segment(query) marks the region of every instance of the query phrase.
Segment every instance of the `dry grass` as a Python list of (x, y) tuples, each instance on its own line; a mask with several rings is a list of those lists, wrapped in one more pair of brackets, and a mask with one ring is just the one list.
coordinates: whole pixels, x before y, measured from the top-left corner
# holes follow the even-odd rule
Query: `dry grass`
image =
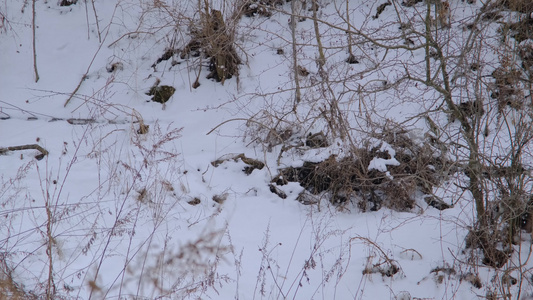
[(529, 13), (533, 12), (533, 3), (529, 0), (503, 0), (499, 2), (505, 5), (503, 6), (514, 11), (520, 12), (523, 13)]
[(370, 248), (373, 254), (369, 255), (367, 259), (366, 265), (362, 272), (363, 275), (381, 274), (382, 277), (404, 276), (402, 269), (398, 262), (388, 256), (386, 251), (385, 251), (377, 244), (373, 241), (365, 237), (358, 236), (350, 238), (350, 244), (355, 241), (361, 242)]
[[(204, 55), (209, 58), (209, 73), (206, 78), (212, 78), (223, 84), (225, 80), (238, 75), (239, 66), (242, 62), (236, 50), (235, 37), (235, 28), (228, 25), (221, 11), (212, 8), (206, 3), (203, 8), (199, 8), (200, 18), (191, 24), (190, 29), (191, 39), (181, 52), (181, 58), (183, 59), (190, 55), (197, 56)], [(198, 79), (193, 85), (199, 86)]]
[(268, 17), (272, 16), (272, 8), (283, 4), (283, 0), (248, 0), (242, 5), (241, 14), (247, 17), (251, 17), (258, 16)]
[(16, 281), (13, 276), (13, 271), (8, 265), (6, 255), (2, 254), (0, 257), (0, 299), (12, 299), (16, 300), (29, 299), (37, 299), (38, 297), (24, 290), (24, 286)]
[(350, 201), (358, 200), (357, 206), (363, 211), (369, 210), (374, 211), (379, 209), (383, 206), (399, 211), (408, 211), (416, 206), (414, 198), (417, 191), (427, 194), (431, 194), (434, 187), (443, 179), (442, 170), (450, 164), (442, 157), (441, 153), (428, 143), (417, 144), (404, 132), (384, 130), (382, 134), (375, 134), (375, 138), (388, 144), (396, 151), (394, 158), (398, 161), (399, 165), (389, 165), (386, 171), (380, 171), (369, 167), (373, 159), (392, 159), (391, 154), (370, 143), (363, 147), (354, 149), (349, 155), (339, 158), (333, 155), (321, 162), (304, 162), (303, 167), (290, 167), (281, 170), (279, 175), (272, 180), (279, 185), (297, 181), (307, 190), (315, 195), (325, 192), (329, 194), (330, 202), (334, 204), (344, 204)]
[(3, 32), (7, 32), (7, 29), (8, 21), (4, 14), (0, 11), (0, 32), (5, 31)]

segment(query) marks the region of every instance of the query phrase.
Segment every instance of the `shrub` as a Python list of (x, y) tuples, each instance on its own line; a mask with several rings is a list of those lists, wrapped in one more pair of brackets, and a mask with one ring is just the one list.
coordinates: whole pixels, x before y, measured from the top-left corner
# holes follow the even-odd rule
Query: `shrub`
[(205, 7), (205, 10), (200, 10), (200, 19), (195, 23), (191, 25), (190, 30), (191, 39), (181, 52), (181, 59), (190, 56), (200, 56), (200, 49), (209, 59), (209, 69), (210, 73), (207, 76), (208, 79), (212, 78), (221, 83), (233, 76), (238, 75), (238, 66), (242, 63), (236, 50), (235, 43), (234, 28), (228, 28), (221, 11)]
[[(300, 167), (291, 167), (280, 170), (279, 175), (272, 181), (281, 186), (289, 182), (298, 182), (308, 191), (314, 194), (327, 193), (332, 204), (342, 204), (355, 199), (361, 199), (357, 204), (361, 210), (365, 211), (369, 209), (374, 212), (384, 206), (399, 211), (408, 211), (415, 207), (414, 195), (418, 191), (427, 194), (431, 194), (434, 186), (438, 184), (444, 177), (442, 170), (450, 164), (444, 159), (439, 150), (427, 143), (416, 144), (405, 132), (384, 130), (382, 134), (375, 134), (381, 139), (370, 139), (365, 146), (353, 150), (349, 155), (339, 158), (334, 155), (320, 162), (311, 162), (307, 161)], [(387, 169), (375, 168), (373, 164), (374, 159), (386, 161)]]

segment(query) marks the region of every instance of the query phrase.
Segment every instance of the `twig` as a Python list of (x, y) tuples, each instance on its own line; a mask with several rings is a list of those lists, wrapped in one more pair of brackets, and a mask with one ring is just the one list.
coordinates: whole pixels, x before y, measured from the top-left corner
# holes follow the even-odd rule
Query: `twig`
[[(92, 65), (92, 61), (88, 68), (86, 72), (82, 77), (82, 78), (75, 89), (70, 95), (68, 99), (66, 101), (64, 105), (65, 108), (66, 106), (77, 92), (80, 88), (82, 83), (86, 78), (91, 65)], [(94, 57), (93, 60), (94, 62)]]
[[(87, 69), (74, 91), (70, 94), (69, 98), (65, 101), (64, 107), (66, 107), (66, 106), (74, 96), (80, 88), (83, 81), (86, 79), (89, 72), (98, 54), (102, 48), (103, 44), (103, 41), (99, 43), (99, 46), (92, 59)], [(105, 41), (109, 33), (110, 26), (106, 27), (108, 28), (105, 36), (104, 37), (104, 41)], [(115, 6), (114, 10), (112, 15), (114, 16), (117, 8), (117, 6)]]
[(117, 43), (124, 38), (129, 36), (131, 35), (138, 34), (142, 34), (153, 35), (153, 33), (152, 32), (144, 31), (134, 31), (126, 33), (121, 36), (116, 40), (109, 44), (107, 47), (110, 48), (116, 44)]
[(38, 70), (37, 67), (36, 48), (36, 29), (35, 18), (36, 20), (35, 4), (36, 0), (33, 0), (32, 5), (32, 24), (33, 44), (33, 58), (35, 77), (35, 82), (38, 82), (39, 78)]
[(265, 125), (257, 121), (251, 119), (241, 118), (233, 118), (235, 119), (230, 119), (223, 122), (219, 124), (209, 131), (206, 135), (208, 135), (212, 133), (214, 131), (219, 127), (225, 124), (226, 123), (233, 121), (243, 121), (252, 122), (264, 127), (267, 128)]
[(88, 13), (88, 7), (86, 3), (85, 8), (85, 12), (87, 28), (87, 38), (89, 41), (90, 37), (90, 29)]
[(93, 10), (95, 18), (96, 24), (98, 35), (99, 43), (102, 43), (101, 34), (99, 26), (99, 23), (97, 14), (94, 2), (94, 0), (91, 0)]

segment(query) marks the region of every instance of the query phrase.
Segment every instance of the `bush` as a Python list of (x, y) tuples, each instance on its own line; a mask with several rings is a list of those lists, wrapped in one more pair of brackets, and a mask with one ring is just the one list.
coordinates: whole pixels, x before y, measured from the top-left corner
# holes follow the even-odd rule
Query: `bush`
[[(355, 149), (347, 156), (340, 158), (333, 155), (321, 162), (311, 162), (307, 161), (300, 167), (291, 167), (280, 170), (279, 174), (272, 181), (279, 185), (283, 185), (289, 182), (298, 182), (308, 191), (315, 195), (325, 192), (329, 195), (330, 202), (334, 204), (342, 204), (359, 198), (357, 205), (363, 211), (369, 210), (374, 211), (378, 210), (383, 206), (399, 211), (409, 211), (415, 207), (414, 197), (417, 191), (427, 194), (431, 194), (434, 186), (438, 185), (443, 178), (442, 171), (450, 164), (444, 159), (439, 150), (427, 143), (416, 144), (405, 132), (384, 130), (382, 134), (376, 134), (380, 139), (369, 139), (365, 147)], [(375, 161), (385, 162), (386, 169), (377, 168)]]
[(197, 23), (192, 24), (190, 33), (191, 39), (181, 52), (182, 59), (188, 56), (199, 56), (201, 50), (209, 60), (209, 68), (210, 72), (207, 76), (208, 80), (212, 78), (221, 83), (233, 76), (238, 75), (238, 66), (242, 63), (236, 51), (234, 32), (227, 27), (221, 11), (206, 7), (205, 10), (200, 12), (200, 18)]

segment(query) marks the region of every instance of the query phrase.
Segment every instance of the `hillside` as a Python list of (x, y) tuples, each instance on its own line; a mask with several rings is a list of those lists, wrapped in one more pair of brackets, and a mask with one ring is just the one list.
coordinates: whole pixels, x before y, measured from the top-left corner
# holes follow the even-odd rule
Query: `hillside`
[(396, 0), (384, 1), (344, 0), (197, 0), (64, 0), (34, 1), (1, 0), (0, 15), (0, 299), (516, 299), (533, 299), (532, 226), (532, 127), (533, 5), (525, 0)]

